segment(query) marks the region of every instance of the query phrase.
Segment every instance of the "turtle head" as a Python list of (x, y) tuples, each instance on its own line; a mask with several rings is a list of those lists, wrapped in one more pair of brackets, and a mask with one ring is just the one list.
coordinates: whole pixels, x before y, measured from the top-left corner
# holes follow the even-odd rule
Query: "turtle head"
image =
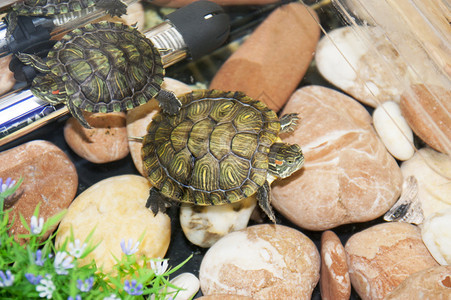
[(278, 177), (283, 178), (288, 177), (302, 167), (304, 162), (304, 157), (301, 148), (297, 144), (275, 143), (270, 147), (269, 160), (269, 171)]
[(54, 75), (50, 74), (40, 75), (36, 76), (33, 82), (31, 89), (32, 93), (37, 97), (46, 101), (52, 104), (57, 104), (65, 102), (67, 97), (64, 84), (59, 78)]

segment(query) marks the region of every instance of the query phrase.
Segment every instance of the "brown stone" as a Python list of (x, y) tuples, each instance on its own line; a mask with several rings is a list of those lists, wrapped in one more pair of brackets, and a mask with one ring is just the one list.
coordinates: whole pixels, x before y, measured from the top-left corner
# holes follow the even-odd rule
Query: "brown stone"
[(439, 86), (417, 84), (410, 87), (410, 89), (403, 93), (401, 97), (400, 107), (403, 115), (407, 122), (415, 133), (427, 144), (438, 151), (451, 155), (451, 89), (446, 89)]
[(383, 299), (388, 300), (420, 299), (440, 300), (449, 300), (451, 297), (451, 266), (437, 266), (412, 274)]
[(204, 295), (229, 294), (249, 296), (255, 299), (266, 299), (271, 300), (284, 299), (310, 299), (314, 288), (319, 280), (320, 257), (317, 248), (309, 238), (299, 231), (282, 225), (272, 225), (264, 224), (252, 226), (242, 230), (233, 232), (223, 237), (209, 249), (203, 259), (200, 267), (199, 276), (202, 291)]
[(400, 169), (394, 158), (389, 154), (371, 126), (371, 117), (364, 107), (353, 99), (339, 92), (321, 86), (307, 86), (296, 91), (281, 113), (299, 113), (300, 120), (295, 132), (281, 135), (283, 142), (299, 144), (304, 151), (305, 163), (302, 169), (288, 178), (274, 182), (272, 187), (273, 205), (276, 209), (298, 226), (313, 230), (324, 230), (348, 223), (369, 221), (382, 215), (392, 206), (400, 195), (402, 184), (402, 177)]
[(346, 254), (343, 246), (337, 235), (331, 231), (326, 231), (322, 233), (321, 242), (321, 269), (320, 284), (321, 296), (323, 300), (331, 299), (332, 300), (349, 299), (351, 294), (351, 284), (349, 276), (348, 267), (346, 260)]
[(9, 69), (9, 64), (11, 60), (12, 56), (12, 55), (8, 56), (7, 56), (0, 58), (0, 70), (2, 70), (0, 73), (0, 95), (1, 95), (9, 91), (14, 86), (15, 82), (14, 75)]
[(397, 222), (376, 225), (353, 235), (347, 242), (345, 246), (349, 268), (349, 273), (352, 285), (356, 291), (363, 300), (370, 299), (382, 299), (392, 291), (402, 282), (412, 274), (438, 265), (427, 249), (422, 240), (420, 229), (416, 226), (412, 224)]
[(75, 197), (78, 185), (78, 178), (76, 170), (73, 164), (63, 151), (53, 144), (46, 141), (37, 140), (29, 142), (0, 153), (0, 177), (5, 178), (10, 177), (16, 180), (22, 177), (23, 181), (17, 193), (21, 195), (17, 202), (13, 205), (11, 217), (15, 216), (15, 222), (9, 232), (14, 235), (30, 233), (24, 227), (20, 221), (19, 214), (23, 215), (27, 223), (30, 224), (31, 217), (34, 213), (36, 206), (40, 204), (39, 213), (39, 217), (43, 217), (45, 221), (67, 208)]
[(212, 80), (210, 88), (232, 91), (243, 91), (249, 96), (262, 101), (272, 109), (278, 111), (286, 102), (301, 81), (313, 57), (316, 45), (319, 39), (319, 28), (314, 18), (315, 13), (300, 3), (291, 3), (275, 10), (267, 18), (231, 56), (221, 67)]
[(93, 163), (105, 163), (115, 161), (123, 158), (129, 153), (127, 133), (125, 123), (125, 113), (86, 113), (85, 117), (92, 128), (90, 129), (85, 128), (73, 117), (68, 119), (64, 128), (64, 136), (67, 143), (74, 152), (81, 157)]

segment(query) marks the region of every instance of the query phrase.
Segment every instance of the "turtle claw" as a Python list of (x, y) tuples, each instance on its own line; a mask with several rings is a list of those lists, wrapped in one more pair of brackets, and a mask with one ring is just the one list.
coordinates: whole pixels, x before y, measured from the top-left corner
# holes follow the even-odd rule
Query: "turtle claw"
[(180, 101), (175, 95), (173, 92), (161, 89), (155, 98), (156, 99), (158, 100), (160, 108), (161, 108), (163, 112), (168, 114), (170, 115), (174, 115), (178, 113), (182, 105)]
[(297, 121), (300, 120), (297, 113), (292, 113), (284, 115), (280, 118), (281, 132), (290, 132), (294, 131), (298, 124)]
[(105, 9), (111, 16), (117, 16), (119, 17), (127, 13), (127, 5), (122, 2), (123, 1), (117, 0), (99, 0), (96, 5), (101, 8)]
[(67, 104), (68, 109), (72, 116), (79, 121), (79, 122), (84, 128), (88, 129), (92, 129), (92, 128), (88, 122), (86, 120), (81, 110), (77, 107), (70, 101), (68, 101)]
[(270, 187), (268, 181), (266, 181), (257, 191), (257, 200), (260, 207), (273, 223), (275, 224), (277, 223), (275, 215), (271, 207), (270, 192)]
[(159, 212), (164, 213), (166, 212), (166, 205), (169, 204), (170, 206), (170, 202), (166, 200), (166, 196), (165, 198), (155, 187), (152, 187), (149, 192), (149, 196), (146, 203), (146, 208), (150, 208), (151, 210), (154, 214), (155, 217)]

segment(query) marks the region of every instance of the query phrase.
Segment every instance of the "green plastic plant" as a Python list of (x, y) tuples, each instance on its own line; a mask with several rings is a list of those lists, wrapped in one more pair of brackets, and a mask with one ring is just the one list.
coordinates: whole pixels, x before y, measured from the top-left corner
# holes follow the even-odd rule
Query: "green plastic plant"
[[(166, 260), (135, 256), (139, 241), (134, 246), (130, 240), (127, 245), (123, 240), (121, 246), (124, 253), (121, 258), (115, 258), (117, 262), (112, 273), (105, 273), (97, 267), (94, 261), (86, 265), (78, 264), (78, 259), (86, 257), (98, 245), (91, 245), (90, 240), (94, 231), (90, 233), (84, 242), (75, 239), (72, 232), (69, 238), (57, 250), (53, 242), (55, 233), (44, 239), (45, 234), (58, 223), (64, 215), (64, 211), (50, 218), (44, 222), (43, 218), (39, 218), (39, 205), (37, 206), (29, 225), (21, 215), (20, 220), (29, 233), (20, 235), (15, 238), (9, 235), (8, 231), (14, 220), (9, 219), (10, 210), (4, 210), (3, 205), (8, 198), (14, 195), (22, 181), (14, 182), (8, 178), (4, 183), (0, 178), (0, 299), (72, 299), (76, 300), (80, 299), (175, 299), (177, 294), (181, 289), (169, 283), (169, 276), (176, 271), (192, 257), (189, 258), (174, 268), (170, 269)], [(26, 244), (21, 244), (16, 240), (26, 240)]]

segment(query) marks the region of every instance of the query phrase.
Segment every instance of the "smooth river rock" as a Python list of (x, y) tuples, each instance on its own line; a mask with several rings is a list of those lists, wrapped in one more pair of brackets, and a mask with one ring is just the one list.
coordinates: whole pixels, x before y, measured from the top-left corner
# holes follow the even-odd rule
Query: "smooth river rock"
[(127, 244), (130, 238), (133, 246), (141, 237), (141, 242), (136, 253), (137, 257), (144, 255), (150, 258), (164, 257), (170, 243), (171, 229), (170, 219), (168, 215), (159, 213), (155, 216), (145, 205), (149, 194), (150, 184), (146, 178), (135, 175), (122, 175), (105, 179), (93, 185), (83, 192), (74, 200), (60, 224), (59, 230), (56, 239), (56, 248), (60, 247), (73, 230), (74, 238), (84, 242), (90, 232), (94, 230), (91, 240), (92, 245), (100, 243), (88, 256), (78, 261), (83, 265), (94, 259), (98, 266), (102, 266), (105, 272), (112, 271), (115, 262), (113, 255), (120, 258), (123, 253), (120, 245), (122, 238)]
[(8, 56), (7, 56), (0, 58), (0, 70), (2, 70), (2, 72), (0, 72), (0, 96), (5, 93), (9, 91), (14, 85), (16, 81), (14, 77), (14, 73), (12, 73), (9, 69), (9, 64), (11, 60), (12, 56), (12, 55)]
[[(18, 214), (22, 214), (28, 224), (29, 224), (36, 207), (39, 203), (39, 217), (43, 217), (45, 221), (49, 218), (61, 212), (69, 206), (76, 194), (78, 186), (78, 176), (74, 165), (65, 153), (55, 145), (49, 142), (41, 140), (36, 140), (18, 146), (0, 153), (0, 177), (4, 179), (10, 177), (16, 181), (22, 177), (23, 181), (16, 194), (20, 195), (12, 207), (12, 212), (10, 218), (15, 218), (15, 222), (10, 230), (10, 234), (15, 235), (30, 233), (23, 227)], [(56, 225), (44, 236), (47, 236), (55, 229)]]
[(412, 86), (402, 94), (400, 105), (401, 111), (404, 117), (413, 130), (423, 141), (436, 150), (446, 154), (451, 155), (451, 88), (447, 89), (439, 86), (418, 84)]
[(309, 10), (303, 5), (299, 3), (291, 3), (275, 10), (255, 30), (236, 52), (231, 55), (220, 68), (212, 80), (210, 88), (232, 91), (241, 91), (253, 98), (260, 100), (273, 110), (278, 111), (289, 98), (302, 79), (312, 59), (320, 33), (319, 28), (313, 16), (317, 16), (314, 11)]
[(201, 247), (207, 248), (211, 246), (228, 233), (246, 228), (252, 213), (257, 203), (255, 195), (234, 203), (214, 206), (204, 206), (182, 205), (180, 209), (180, 221), (182, 229), (187, 239), (192, 243)]
[(444, 265), (451, 265), (451, 207), (446, 209), (436, 212), (426, 218), (421, 226), (421, 232), (423, 241), (431, 254), (439, 264)]
[(199, 277), (203, 295), (230, 294), (248, 296), (254, 299), (266, 299), (270, 300), (285, 299), (310, 299), (313, 290), (319, 280), (320, 258), (317, 248), (309, 238), (299, 231), (282, 225), (272, 225), (264, 224), (249, 227), (243, 230), (232, 232), (221, 239), (210, 248), (205, 255), (200, 266)]
[(128, 139), (125, 124), (125, 113), (122, 112), (114, 113), (85, 113), (85, 117), (92, 128), (88, 129), (84, 127), (73, 117), (68, 119), (64, 127), (64, 138), (71, 149), (79, 156), (91, 162), (99, 164), (115, 161), (123, 158), (128, 155), (129, 151), (128, 144)]
[(393, 101), (386, 101), (376, 108), (373, 113), (373, 122), (376, 131), (389, 152), (397, 159), (403, 161), (407, 160), (413, 156), (415, 151), (413, 137), (413, 133), (400, 111), (399, 104)]
[(430, 268), (415, 273), (411, 275), (399, 285), (383, 299), (387, 300), (395, 300), (418, 299), (443, 300), (449, 300), (451, 297), (451, 266), (438, 266)]
[(347, 242), (345, 247), (352, 286), (363, 300), (372, 299), (382, 299), (413, 273), (438, 265), (427, 249), (422, 240), (420, 230), (417, 226), (406, 223), (397, 222), (379, 224), (364, 230), (353, 235)]
[(344, 247), (339, 238), (332, 230), (324, 231), (321, 237), (321, 271), (320, 284), (321, 298), (324, 300), (346, 300), (350, 298), (351, 292), (351, 284), (349, 274), (349, 270), (346, 259), (346, 255)]
[(303, 150), (305, 158), (304, 168), (287, 179), (277, 181), (272, 185), (273, 206), (291, 221), (300, 227), (312, 230), (326, 230), (343, 224), (369, 221), (382, 215), (395, 203), (400, 194), (402, 185), (402, 175), (398, 165), (377, 136), (371, 125), (371, 117), (363, 106), (353, 99), (339, 92), (321, 86), (307, 86), (296, 91), (287, 104), (282, 113), (299, 113), (299, 126), (292, 133), (280, 135), (283, 141), (289, 143), (297, 143)]

